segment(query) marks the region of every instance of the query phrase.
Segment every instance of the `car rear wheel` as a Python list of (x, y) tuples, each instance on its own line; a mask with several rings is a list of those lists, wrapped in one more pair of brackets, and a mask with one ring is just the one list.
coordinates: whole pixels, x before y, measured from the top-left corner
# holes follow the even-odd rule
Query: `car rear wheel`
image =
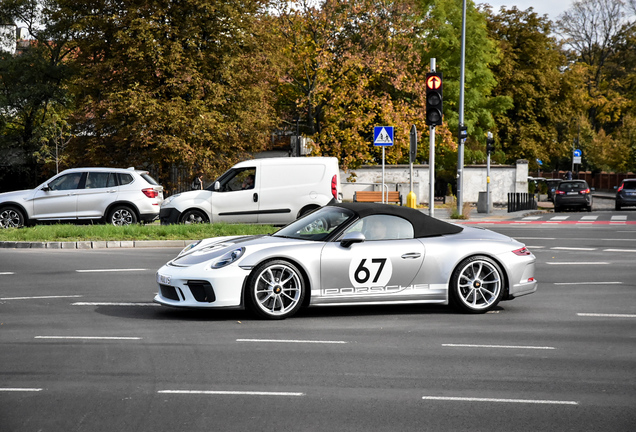
[(485, 256), (473, 256), (464, 260), (457, 266), (452, 275), (449, 288), (450, 299), (454, 306), (467, 313), (484, 313), (494, 308), (499, 302), (503, 293), (504, 282), (503, 273), (499, 265), (489, 258)]
[(25, 218), (23, 213), (18, 208), (14, 207), (5, 207), (0, 210), (0, 228), (19, 228), (25, 226)]
[(617, 203), (615, 205), (615, 210), (620, 211), (622, 209), (621, 204)]
[(262, 264), (255, 268), (250, 277), (247, 286), (248, 304), (253, 312), (263, 318), (275, 320), (288, 318), (296, 313), (303, 303), (306, 288), (302, 274), (295, 265), (283, 260), (274, 260)]
[(205, 223), (209, 222), (207, 215), (203, 212), (199, 210), (189, 210), (184, 212), (181, 218), (181, 223), (188, 224), (198, 224)]
[(127, 206), (116, 206), (109, 214), (108, 219), (108, 223), (117, 226), (124, 226), (134, 224), (137, 222), (137, 218), (135, 212)]

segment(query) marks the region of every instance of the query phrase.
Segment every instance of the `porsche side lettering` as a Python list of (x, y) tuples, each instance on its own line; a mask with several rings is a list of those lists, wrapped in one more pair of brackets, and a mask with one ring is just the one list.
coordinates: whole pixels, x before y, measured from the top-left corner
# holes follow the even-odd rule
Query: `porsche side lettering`
[(322, 290), (322, 295), (327, 296), (353, 295), (354, 294), (386, 294), (390, 293), (392, 294), (410, 290), (416, 290), (429, 289), (429, 284), (414, 284), (404, 287), (399, 285), (391, 286), (382, 286), (360, 287), (330, 288)]

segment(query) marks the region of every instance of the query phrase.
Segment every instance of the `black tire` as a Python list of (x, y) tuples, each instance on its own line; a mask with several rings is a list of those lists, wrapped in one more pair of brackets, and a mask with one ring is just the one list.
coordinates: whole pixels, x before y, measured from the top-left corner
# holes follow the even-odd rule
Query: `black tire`
[(179, 221), (184, 224), (195, 224), (208, 223), (209, 220), (206, 214), (202, 210), (191, 209), (183, 213)]
[(618, 203), (616, 203), (615, 206), (615, 210), (620, 211), (622, 208), (620, 204)]
[(246, 294), (247, 304), (251, 311), (262, 318), (273, 320), (280, 320), (293, 316), (301, 307), (305, 297), (306, 285), (302, 274), (297, 267), (288, 261), (280, 260), (273, 260), (261, 264), (252, 271), (246, 286)]
[(116, 206), (110, 211), (107, 219), (107, 223), (116, 226), (124, 226), (133, 224), (137, 223), (137, 218), (136, 214), (130, 207), (126, 206)]
[(588, 211), (586, 212), (592, 212), (592, 206), (590, 205), (591, 206), (587, 206), (586, 210)]
[(554, 208), (554, 212), (557, 213), (561, 211), (561, 207), (555, 206)]
[(466, 313), (476, 314), (485, 313), (495, 308), (501, 299), (504, 291), (504, 274), (499, 265), (489, 257), (478, 255), (463, 260), (454, 270), (449, 284), (449, 299), (453, 306)]
[(25, 226), (26, 219), (23, 213), (19, 208), (12, 206), (7, 206), (0, 209), (0, 229), (11, 228), (20, 228)]

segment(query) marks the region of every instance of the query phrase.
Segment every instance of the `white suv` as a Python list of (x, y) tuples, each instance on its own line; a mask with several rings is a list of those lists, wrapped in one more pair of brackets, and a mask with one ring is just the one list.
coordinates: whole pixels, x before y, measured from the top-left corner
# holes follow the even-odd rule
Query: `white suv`
[(0, 228), (20, 227), (42, 221), (54, 221), (103, 220), (112, 225), (127, 225), (139, 222), (150, 222), (158, 218), (161, 203), (163, 199), (163, 188), (145, 171), (136, 170), (132, 168), (125, 169), (111, 168), (75, 168), (65, 170), (34, 189), (0, 194)]

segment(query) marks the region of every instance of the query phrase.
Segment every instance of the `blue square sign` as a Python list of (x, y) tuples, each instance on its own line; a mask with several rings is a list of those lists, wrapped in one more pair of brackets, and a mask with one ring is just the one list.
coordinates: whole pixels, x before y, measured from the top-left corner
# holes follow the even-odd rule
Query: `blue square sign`
[(391, 126), (375, 126), (374, 129), (374, 146), (392, 146), (394, 143), (394, 128)]

